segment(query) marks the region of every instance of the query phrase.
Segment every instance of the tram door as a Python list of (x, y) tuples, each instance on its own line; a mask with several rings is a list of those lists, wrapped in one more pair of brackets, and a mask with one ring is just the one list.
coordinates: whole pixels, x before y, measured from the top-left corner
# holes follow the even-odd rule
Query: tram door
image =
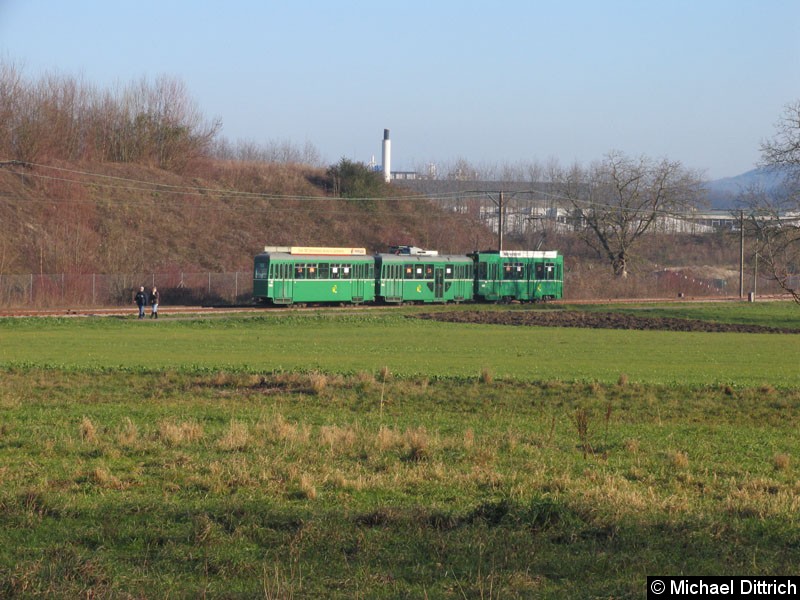
[(444, 267), (435, 266), (434, 271), (434, 301), (443, 301), (444, 295)]
[(293, 291), (293, 270), (291, 264), (275, 263), (273, 294), (273, 302), (284, 304), (292, 303)]
[(353, 302), (362, 302), (364, 297), (364, 280), (366, 276), (366, 264), (354, 264), (352, 267), (351, 292), (351, 297)]

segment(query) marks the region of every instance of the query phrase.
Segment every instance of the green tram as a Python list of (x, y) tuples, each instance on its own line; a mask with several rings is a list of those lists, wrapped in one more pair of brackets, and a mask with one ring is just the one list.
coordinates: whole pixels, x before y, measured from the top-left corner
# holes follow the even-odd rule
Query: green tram
[(357, 304), (375, 301), (375, 257), (367, 256), (365, 248), (288, 247), (266, 246), (263, 252), (255, 257), (254, 268), (253, 294), (256, 299), (268, 303), (285, 305), (311, 303), (348, 303)]
[(515, 300), (522, 302), (533, 302), (561, 298), (563, 294), (563, 257), (556, 251), (481, 251), (470, 255), (475, 261), (474, 297), (476, 301), (501, 302), (509, 302)]
[(473, 299), (473, 260), (466, 256), (439, 255), (429, 252), (421, 254), (380, 254), (375, 257), (376, 273), (379, 277), (376, 289), (376, 297), (378, 301), (401, 304), (405, 302), (426, 303), (440, 303), (469, 301)]

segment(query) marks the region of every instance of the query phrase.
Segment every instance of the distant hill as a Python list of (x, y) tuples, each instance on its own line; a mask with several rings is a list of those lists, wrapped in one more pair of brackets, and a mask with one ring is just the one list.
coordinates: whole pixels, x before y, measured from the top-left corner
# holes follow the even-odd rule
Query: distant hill
[(737, 207), (737, 197), (743, 192), (753, 189), (760, 189), (766, 191), (771, 191), (781, 185), (785, 179), (785, 174), (778, 170), (762, 168), (757, 168), (736, 176), (724, 178), (708, 182), (706, 186), (709, 192), (709, 200), (713, 209), (728, 209)]

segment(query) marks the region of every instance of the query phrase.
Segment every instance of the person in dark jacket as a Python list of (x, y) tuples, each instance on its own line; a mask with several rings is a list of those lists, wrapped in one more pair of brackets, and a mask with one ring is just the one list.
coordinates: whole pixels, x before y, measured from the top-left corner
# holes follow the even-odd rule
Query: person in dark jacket
[(139, 314), (138, 318), (143, 319), (145, 315), (145, 308), (148, 303), (148, 296), (145, 290), (144, 286), (140, 286), (139, 290), (135, 296), (135, 302), (137, 305), (139, 310)]
[(150, 296), (150, 302), (152, 311), (150, 316), (153, 318), (158, 319), (158, 310), (160, 299), (160, 294), (155, 286), (153, 287)]

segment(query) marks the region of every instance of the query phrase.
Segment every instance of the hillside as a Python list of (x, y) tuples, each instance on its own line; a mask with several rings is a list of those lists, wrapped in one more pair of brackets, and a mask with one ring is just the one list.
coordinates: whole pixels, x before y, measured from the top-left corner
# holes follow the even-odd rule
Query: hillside
[(786, 178), (786, 173), (779, 170), (764, 168), (757, 168), (736, 176), (719, 179), (707, 183), (708, 194), (711, 207), (715, 209), (731, 209), (739, 207), (739, 197), (749, 190), (758, 190), (766, 192), (772, 192), (781, 186)]
[[(196, 269), (218, 271), (250, 270), (252, 257), (266, 244), (365, 246), (370, 252), (381, 251), (394, 244), (412, 244), (460, 253), (491, 244), (492, 234), (474, 220), (444, 212), (425, 199), (352, 200), (332, 198), (326, 170), (303, 166), (209, 160), (191, 173), (179, 173), (127, 163), (81, 163), (51, 162), (47, 165), (6, 165), (0, 172), (0, 218), (4, 228), (0, 243), (0, 273), (116, 273), (179, 269)], [(398, 198), (409, 192), (388, 188), (387, 193)]]

